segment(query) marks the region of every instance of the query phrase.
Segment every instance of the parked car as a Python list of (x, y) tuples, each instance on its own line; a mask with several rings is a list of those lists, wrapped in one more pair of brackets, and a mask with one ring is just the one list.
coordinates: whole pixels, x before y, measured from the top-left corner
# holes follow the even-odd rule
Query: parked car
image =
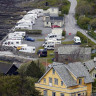
[(39, 54), (39, 57), (47, 57), (47, 49), (39, 49), (37, 53), (38, 56)]
[(60, 26), (56, 25), (52, 25), (51, 28), (60, 28)]
[(34, 42), (36, 40), (34, 38), (26, 36), (25, 39), (25, 40)]

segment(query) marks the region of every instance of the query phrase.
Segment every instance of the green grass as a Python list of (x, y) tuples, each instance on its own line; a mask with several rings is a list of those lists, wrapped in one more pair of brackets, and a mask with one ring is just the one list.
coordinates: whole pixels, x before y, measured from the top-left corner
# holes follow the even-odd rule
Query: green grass
[(74, 44), (74, 41), (65, 41), (67, 42), (62, 42), (62, 44)]
[(38, 39), (35, 41), (44, 41), (44, 39)]

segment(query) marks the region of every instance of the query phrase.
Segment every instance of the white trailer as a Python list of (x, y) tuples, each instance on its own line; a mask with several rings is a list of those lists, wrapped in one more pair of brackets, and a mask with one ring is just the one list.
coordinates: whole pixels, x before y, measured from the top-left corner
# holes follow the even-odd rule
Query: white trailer
[(5, 46), (17, 47), (17, 46), (21, 45), (21, 40), (8, 40), (4, 41), (2, 45)]
[(42, 46), (47, 49), (54, 49), (55, 45), (57, 44), (61, 44), (61, 43), (60, 39), (59, 41), (55, 39), (51, 40), (49, 40), (45, 41), (43, 45)]
[(13, 33), (9, 33), (8, 35), (8, 39), (16, 40), (20, 40), (23, 39), (23, 36), (18, 34)]
[(35, 53), (36, 50), (35, 47), (29, 46), (25, 46), (23, 47), (18, 51), (22, 52), (33, 53)]
[(74, 36), (74, 42), (77, 43), (81, 43), (81, 41), (80, 37), (76, 36)]
[(22, 31), (15, 31), (14, 33), (17, 35), (25, 36), (26, 34), (26, 32)]
[(15, 29), (25, 29), (32, 30), (32, 25), (19, 24), (20, 25), (15, 26)]
[(45, 40), (52, 39), (61, 40), (62, 39), (62, 35), (58, 34), (56, 34), (50, 33), (50, 35), (49, 33), (47, 37), (45, 37)]

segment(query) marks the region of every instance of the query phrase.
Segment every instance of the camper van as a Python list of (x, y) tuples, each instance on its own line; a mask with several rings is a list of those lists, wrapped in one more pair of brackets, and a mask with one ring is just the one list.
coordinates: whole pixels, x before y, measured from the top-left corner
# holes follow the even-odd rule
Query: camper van
[(49, 33), (47, 37), (45, 37), (45, 40), (51, 39), (55, 39), (59, 40), (62, 39), (62, 36), (58, 34), (50, 33), (50, 35)]
[(53, 40), (49, 40), (45, 41), (43, 45), (42, 44), (43, 47), (47, 45), (50, 45), (61, 44), (61, 43), (60, 39), (59, 41), (55, 39), (51, 39)]
[(35, 51), (35, 47), (29, 46), (25, 46), (23, 47), (18, 51), (22, 52), (33, 53), (35, 53), (36, 49)]
[(26, 34), (26, 32), (22, 31), (15, 31), (14, 34), (23, 36), (23, 38)]
[(8, 40), (4, 41), (2, 45), (5, 46), (17, 47), (17, 46), (21, 45), (21, 40)]
[(77, 44), (81, 44), (81, 40), (80, 37), (76, 36), (74, 38), (74, 42)]
[(8, 35), (8, 39), (15, 40), (19, 40), (23, 39), (23, 36), (18, 34), (13, 33), (9, 33)]

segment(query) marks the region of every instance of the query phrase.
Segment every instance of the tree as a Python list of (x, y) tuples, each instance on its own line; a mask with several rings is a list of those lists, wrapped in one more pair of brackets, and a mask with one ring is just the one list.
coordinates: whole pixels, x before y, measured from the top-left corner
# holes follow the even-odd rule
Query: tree
[(84, 29), (88, 29), (88, 26), (90, 22), (90, 18), (86, 17), (82, 16), (84, 17), (79, 17), (78, 21), (77, 22), (77, 23), (80, 27)]
[(43, 73), (41, 69), (39, 64), (36, 64), (33, 60), (30, 65), (27, 67), (26, 71), (26, 75), (29, 76), (33, 77), (34, 78), (42, 78), (40, 77), (44, 74)]
[(92, 14), (93, 10), (92, 6), (86, 1), (80, 1), (77, 6), (76, 9), (76, 14), (79, 15), (87, 15)]
[(35, 80), (33, 78), (29, 77), (24, 77), (22, 80), (21, 76), (0, 76), (0, 92), (2, 95), (3, 96), (41, 96), (39, 91), (36, 90), (34, 84)]

